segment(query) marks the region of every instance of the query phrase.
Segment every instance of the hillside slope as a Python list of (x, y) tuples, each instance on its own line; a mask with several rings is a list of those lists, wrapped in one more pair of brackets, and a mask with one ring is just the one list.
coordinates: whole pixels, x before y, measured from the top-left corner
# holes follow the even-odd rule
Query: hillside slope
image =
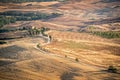
[[(89, 80), (87, 79), (94, 80), (109, 79), (113, 79), (120, 80), (119, 73), (110, 73), (106, 71), (108, 66), (112, 64), (118, 68), (119, 70), (119, 49), (120, 45), (112, 43), (106, 42), (102, 42), (102, 38), (99, 42), (93, 40), (92, 37), (88, 38), (87, 37), (81, 38), (83, 40), (73, 41), (78, 39), (76, 38), (78, 37), (71, 37), (74, 38), (70, 40), (70, 37), (67, 35), (71, 34), (76, 35), (75, 33), (65, 33), (67, 34), (62, 34), (58, 36), (59, 39), (55, 38), (54, 35), (50, 34), (54, 37), (55, 41), (54, 41), (49, 44), (43, 46), (43, 50), (44, 49), (48, 52), (44, 53), (40, 51), (38, 47), (37, 49), (36, 47), (39, 42), (42, 45), (44, 43), (44, 39), (37, 37), (20, 39), (17, 41), (14, 40), (7, 44), (0, 46), (0, 63), (1, 61), (0, 70), (0, 79), (11, 80), (22, 80), (20, 79), (27, 80), (74, 80), (81, 80), (79, 79), (85, 80)], [(74, 60), (77, 58), (80, 60), (78, 62)], [(116, 51), (116, 54), (113, 53), (112, 50), (114, 50), (115, 53)], [(64, 39), (65, 35), (67, 39), (66, 40)], [(58, 33), (54, 31), (56, 35)], [(115, 47), (115, 49), (113, 48), (111, 47)], [(110, 49), (112, 49), (110, 53)], [(67, 55), (67, 57), (64, 56)]]
[[(120, 80), (120, 38), (107, 38), (91, 34), (95, 31), (101, 32), (100, 35), (103, 32), (118, 32), (119, 36), (120, 28), (120, 14), (119, 16), (120, 8), (120, 0), (69, 0), (60, 2), (59, 1), (45, 2), (37, 2), (15, 3), (0, 3), (0, 12), (9, 11), (17, 12), (19, 14), (19, 12), (23, 13), (27, 13), (31, 12), (34, 18), (36, 13), (42, 12), (43, 13), (58, 13), (62, 15), (60, 16), (51, 18), (36, 20), (32, 19), (27, 21), (16, 21), (16, 23), (10, 23), (4, 26), (0, 30), (0, 68), (0, 80)], [(43, 34), (44, 35), (40, 34), (34, 33), (42, 27), (50, 29)], [(113, 66), (116, 70), (116, 72), (112, 72), (108, 70), (109, 66)], [(46, 36), (50, 38), (50, 40), (44, 38), (43, 36)], [(34, 32), (30, 35), (29, 31)], [(24, 15), (20, 15), (20, 16), (24, 17)], [(23, 28), (29, 28), (24, 30)], [(114, 36), (111, 33), (110, 36)], [(5, 44), (1, 44), (2, 41)], [(11, 17), (7, 15), (8, 18)], [(26, 17), (29, 18), (31, 17)]]

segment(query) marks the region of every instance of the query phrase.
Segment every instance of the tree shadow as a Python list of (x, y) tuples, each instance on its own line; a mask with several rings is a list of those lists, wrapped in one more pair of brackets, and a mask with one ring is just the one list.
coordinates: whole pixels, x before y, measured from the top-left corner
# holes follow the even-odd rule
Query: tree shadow
[(11, 45), (13, 46), (9, 46), (2, 48), (0, 48), (0, 57), (3, 58), (16, 59), (18, 54), (19, 54), (19, 52), (27, 50), (24, 48), (20, 47), (16, 45)]
[(8, 65), (9, 64), (14, 63), (11, 61), (0, 61), (0, 66)]
[(61, 80), (73, 80), (74, 76), (83, 76), (83, 75), (76, 73), (81, 70), (76, 68), (71, 68), (71, 70), (64, 72), (60, 77)]
[(111, 77), (108, 77), (102, 80), (117, 80)]
[(76, 73), (69, 72), (65, 72), (61, 75), (60, 79), (61, 77), (61, 80), (73, 80), (74, 76), (80, 76)]

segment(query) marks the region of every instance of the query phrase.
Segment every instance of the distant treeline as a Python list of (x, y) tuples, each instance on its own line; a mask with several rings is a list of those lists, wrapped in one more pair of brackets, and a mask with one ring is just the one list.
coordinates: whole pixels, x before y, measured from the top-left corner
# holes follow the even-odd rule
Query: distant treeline
[(92, 34), (103, 37), (104, 38), (120, 38), (120, 31), (107, 31), (103, 32), (101, 31), (97, 31), (95, 32), (91, 32)]
[(62, 14), (56, 13), (49, 13), (51, 14), (37, 12), (27, 12), (13, 11), (8, 11), (4, 12), (0, 12), (0, 27), (1, 27), (6, 24), (13, 23), (16, 21), (25, 21), (36, 20), (45, 19), (49, 19), (57, 17), (61, 15)]
[(16, 18), (12, 17), (0, 16), (0, 28), (7, 24), (11, 23), (15, 23), (16, 22)]
[(120, 2), (120, 0), (101, 0), (100, 2), (110, 3), (113, 2)]
[(15, 18), (16, 18), (17, 21), (22, 21), (33, 20), (44, 19), (48, 19), (57, 17), (61, 15), (62, 14), (56, 13), (52, 13), (50, 14), (37, 12), (27, 12), (13, 11), (7, 11), (5, 12), (1, 12), (0, 15), (7, 16), (11, 16)]
[(40, 2), (53, 1), (59, 1), (57, 0), (0, 0), (0, 2), (8, 3), (11, 2), (16, 3), (29, 2)]

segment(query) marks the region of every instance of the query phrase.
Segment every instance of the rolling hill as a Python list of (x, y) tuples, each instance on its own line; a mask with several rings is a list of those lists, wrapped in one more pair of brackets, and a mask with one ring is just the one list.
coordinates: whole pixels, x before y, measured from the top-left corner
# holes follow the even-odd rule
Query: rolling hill
[[(23, 20), (18, 20), (14, 23), (9, 23), (0, 28), (0, 44), (0, 59), (0, 80), (120, 80), (120, 38), (118, 37), (120, 33), (120, 14), (119, 16), (120, 8), (120, 0), (68, 0), (66, 1), (58, 1), (42, 2), (38, 2), (12, 3), (0, 3), (0, 12), (16, 12), (17, 17), (26, 17), (22, 13), (33, 15), (33, 19)], [(50, 18), (48, 17), (41, 19), (36, 19), (39, 15), (36, 16), (36, 14), (41, 12), (47, 14), (52, 14), (50, 13), (58, 14), (62, 14), (59, 16)], [(42, 32), (38, 34), (34, 33), (42, 29), (47, 29), (42, 35)], [(8, 22), (10, 15), (5, 14), (0, 16), (4, 16), (8, 18), (5, 22)], [(33, 32), (33, 35), (30, 35), (29, 31)], [(28, 19), (31, 16), (26, 15)], [(112, 71), (110, 69), (112, 65)], [(12, 17), (15, 17), (13, 14)], [(4, 20), (0, 20), (1, 22)]]

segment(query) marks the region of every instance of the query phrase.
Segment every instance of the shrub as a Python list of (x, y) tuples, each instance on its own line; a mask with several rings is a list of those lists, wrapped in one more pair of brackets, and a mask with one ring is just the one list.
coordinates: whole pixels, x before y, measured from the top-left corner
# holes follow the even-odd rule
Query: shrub
[(77, 58), (74, 60), (77, 62), (79, 62), (79, 59)]
[(67, 55), (65, 55), (65, 58), (67, 58)]
[(116, 73), (117, 72), (117, 68), (113, 67), (115, 66), (110, 65), (108, 68), (108, 72)]
[(2, 41), (0, 41), (0, 44), (6, 44), (8, 42)]
[(40, 48), (40, 44), (41, 43), (37, 44), (37, 47)]

